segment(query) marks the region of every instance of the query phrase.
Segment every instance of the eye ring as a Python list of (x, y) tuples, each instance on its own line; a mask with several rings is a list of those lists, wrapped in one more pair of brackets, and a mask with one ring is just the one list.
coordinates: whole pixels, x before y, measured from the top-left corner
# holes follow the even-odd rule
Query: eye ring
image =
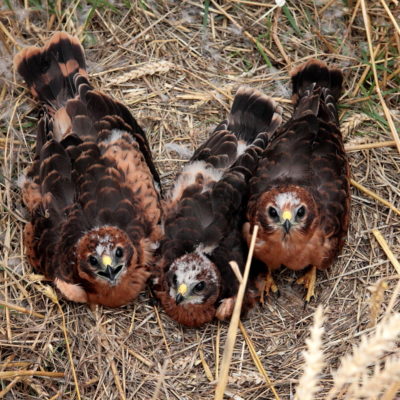
[(276, 219), (278, 217), (278, 213), (276, 209), (272, 206), (268, 208), (268, 213), (271, 218)]
[(115, 252), (116, 257), (120, 258), (123, 257), (124, 251), (123, 253), (123, 249), (121, 247), (117, 247), (116, 251)]
[(203, 290), (205, 286), (205, 282), (203, 281), (200, 282), (195, 285), (193, 290), (196, 292), (199, 292)]
[(97, 258), (95, 256), (91, 255), (88, 258), (89, 263), (93, 266), (97, 266), (99, 264)]
[(301, 218), (305, 216), (306, 212), (305, 208), (306, 207), (302, 206), (297, 210), (296, 216), (299, 218)]

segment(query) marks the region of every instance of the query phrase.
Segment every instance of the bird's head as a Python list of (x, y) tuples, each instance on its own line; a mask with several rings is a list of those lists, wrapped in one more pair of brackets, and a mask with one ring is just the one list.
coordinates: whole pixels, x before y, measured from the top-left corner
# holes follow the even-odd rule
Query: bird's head
[(210, 303), (214, 303), (217, 299), (219, 294), (220, 280), (220, 276), (216, 265), (204, 254), (196, 251), (192, 253), (186, 254), (176, 260), (172, 263), (166, 276), (169, 296), (174, 299), (176, 305), (189, 305)]
[(258, 210), (261, 218), (261, 223), (267, 230), (271, 231), (282, 230), (284, 236), (289, 235), (295, 232), (305, 232), (315, 218), (317, 211), (315, 201), (309, 192), (302, 188), (294, 186), (290, 186), (285, 188), (276, 188), (264, 194), (261, 209)]
[(82, 237), (77, 246), (78, 264), (80, 270), (79, 273), (83, 278), (90, 278), (107, 284), (113, 286), (117, 285), (121, 278), (127, 271), (128, 267), (133, 263), (137, 263), (137, 255), (133, 245), (127, 234), (115, 227), (102, 227), (97, 229), (92, 230)]

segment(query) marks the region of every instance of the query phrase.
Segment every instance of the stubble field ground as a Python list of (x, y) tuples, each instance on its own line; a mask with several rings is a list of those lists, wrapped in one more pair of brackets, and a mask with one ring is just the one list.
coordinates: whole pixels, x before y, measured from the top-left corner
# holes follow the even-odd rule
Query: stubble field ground
[[(181, 1), (165, 0), (109, 1), (104, 0), (72, 1), (6, 0), (0, 7), (0, 154), (1, 164), (0, 187), (0, 345), (0, 398), (11, 399), (212, 399), (229, 324), (213, 322), (199, 329), (186, 329), (173, 322), (151, 300), (147, 290), (132, 304), (116, 309), (74, 304), (55, 298), (48, 285), (35, 277), (24, 255), (22, 237), (27, 215), (21, 203), (18, 178), (32, 161), (39, 108), (12, 69), (12, 56), (23, 46), (41, 44), (56, 30), (63, 30), (79, 36), (85, 48), (89, 74), (94, 85), (125, 103), (147, 133), (164, 186), (168, 188), (190, 153), (207, 136), (207, 132), (225, 117), (237, 88), (241, 85), (256, 87), (275, 98), (284, 109), (284, 121), (291, 113), (289, 71), (312, 57), (342, 68), (345, 76), (345, 86), (339, 109), (341, 124), (352, 172), (352, 217), (347, 243), (338, 261), (325, 273), (318, 273), (315, 301), (303, 309), (303, 289), (292, 284), (299, 274), (281, 270), (276, 277), (282, 295), (278, 298), (273, 296), (262, 306), (258, 306), (243, 320), (244, 332), (239, 330), (224, 398), (253, 400), (293, 398), (302, 373), (307, 339), (317, 304), (323, 305), (325, 319), (322, 346), (325, 363), (319, 378), (320, 390), (313, 398), (310, 391), (300, 399), (326, 399), (330, 390), (333, 398), (395, 399), (399, 395), (400, 361), (396, 339), (400, 333), (399, 308), (399, 263), (391, 262), (377, 239), (375, 230), (379, 231), (396, 259), (400, 258), (400, 146), (396, 147), (394, 134), (400, 125), (400, 6), (396, 0), (370, 0), (288, 1), (282, 9), (272, 1)], [(331, 391), (340, 384), (333, 372), (340, 364), (340, 358), (361, 342), (361, 336), (371, 338), (356, 358), (349, 360), (345, 371), (354, 368), (352, 380), (361, 384), (343, 386), (336, 395)], [(387, 201), (386, 205), (357, 187), (358, 183)], [(375, 67), (384, 104), (379, 97), (373, 71)], [(371, 26), (366, 25), (366, 14), (371, 20)]]

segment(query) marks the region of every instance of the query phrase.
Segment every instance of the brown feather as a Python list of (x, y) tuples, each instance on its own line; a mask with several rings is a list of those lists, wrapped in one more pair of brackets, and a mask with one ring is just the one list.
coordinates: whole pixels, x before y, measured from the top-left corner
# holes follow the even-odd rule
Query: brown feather
[(64, 296), (72, 301), (102, 304), (114, 308), (132, 301), (142, 291), (149, 276), (148, 267), (153, 261), (153, 251), (161, 235), (160, 223), (161, 212), (158, 175), (153, 164), (146, 136), (125, 106), (91, 87), (87, 79), (83, 50), (78, 40), (65, 33), (58, 32), (41, 48), (27, 48), (17, 55), (14, 61), (17, 70), (24, 78), (33, 95), (43, 104), (45, 113), (38, 126), (36, 156), (22, 187), (22, 198), (30, 213), (31, 221), (25, 228), (24, 240), (28, 259), (34, 268), (53, 281)]
[[(341, 250), (348, 227), (350, 202), (349, 183), (349, 168), (345, 153), (336, 110), (336, 102), (341, 91), (342, 73), (335, 69), (329, 69), (323, 62), (312, 60), (293, 71), (292, 77), (295, 108), (293, 116), (274, 136), (262, 158), (250, 185), (251, 194), (247, 213), (248, 221), (243, 228), (243, 233), (248, 243), (250, 242), (252, 225), (258, 224), (260, 228), (255, 248), (255, 257), (264, 262), (271, 271), (283, 265), (294, 270), (299, 270), (311, 265), (323, 270), (329, 267)], [(276, 221), (279, 216), (269, 215), (271, 207), (281, 212), (292, 203), (284, 204), (284, 199), (289, 197), (305, 207), (305, 216), (295, 217), (294, 224), (288, 233)], [(278, 197), (282, 204), (278, 205)]]
[[(267, 144), (268, 140), (280, 123), (281, 119), (272, 100), (256, 90), (241, 88), (237, 93), (228, 119), (220, 123), (209, 138), (194, 153), (188, 164), (177, 178), (176, 183), (165, 201), (164, 212), (166, 216), (164, 222), (165, 236), (161, 242), (160, 249), (162, 257), (157, 267), (157, 280), (155, 292), (167, 314), (178, 322), (188, 326), (198, 326), (209, 321), (215, 317), (226, 320), (231, 315), (239, 284), (229, 264), (231, 260), (237, 262), (240, 269), (244, 268), (246, 249), (241, 233), (249, 179), (254, 172), (259, 158)], [(178, 276), (190, 292), (187, 299), (176, 301)], [(244, 311), (254, 306), (254, 295), (248, 295), (243, 308)], [(196, 292), (196, 283), (200, 283), (200, 293)], [(176, 284), (171, 277), (172, 273), (176, 278)], [(185, 278), (191, 286), (186, 285)]]

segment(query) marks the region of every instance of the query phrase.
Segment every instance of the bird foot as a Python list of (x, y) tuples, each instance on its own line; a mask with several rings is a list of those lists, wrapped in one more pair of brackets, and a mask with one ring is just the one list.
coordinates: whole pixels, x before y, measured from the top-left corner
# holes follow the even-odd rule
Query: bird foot
[(216, 313), (216, 317), (220, 320), (222, 321), (227, 319), (231, 317), (233, 312), (236, 300), (236, 296), (231, 297), (223, 299), (217, 309)]
[(269, 296), (270, 291), (274, 293), (278, 293), (279, 295), (279, 290), (272, 276), (272, 272), (268, 272), (265, 279), (264, 284), (263, 290), (261, 292), (260, 303), (264, 305), (264, 295)]
[(305, 298), (305, 302), (306, 304), (310, 302), (313, 297), (314, 299), (315, 295), (314, 291), (316, 280), (316, 274), (317, 268), (313, 265), (310, 270), (297, 280), (296, 283), (302, 285), (307, 289), (307, 293)]

